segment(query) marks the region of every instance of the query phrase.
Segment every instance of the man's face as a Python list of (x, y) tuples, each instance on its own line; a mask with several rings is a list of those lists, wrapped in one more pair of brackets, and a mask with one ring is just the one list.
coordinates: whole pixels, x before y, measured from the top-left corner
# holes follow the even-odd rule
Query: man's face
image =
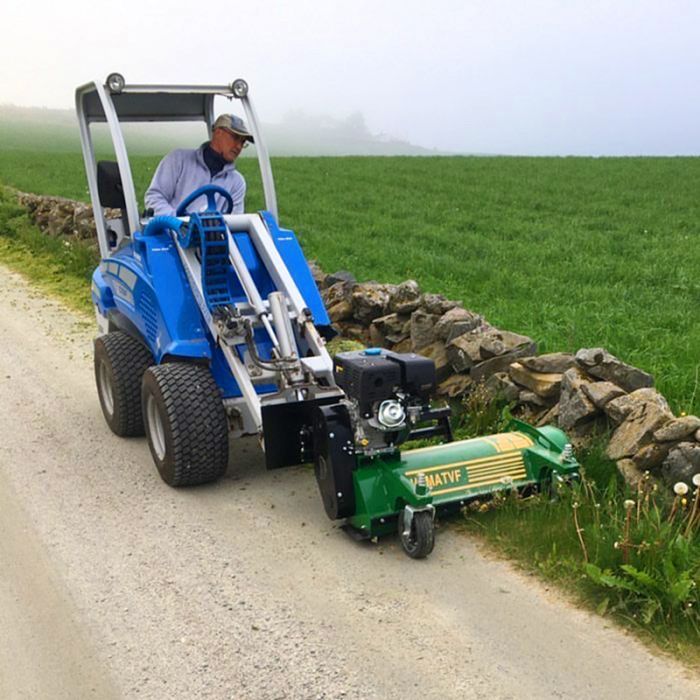
[(211, 145), (212, 149), (219, 153), (226, 162), (233, 163), (238, 156), (246, 143), (246, 138), (222, 128), (216, 128), (212, 135)]

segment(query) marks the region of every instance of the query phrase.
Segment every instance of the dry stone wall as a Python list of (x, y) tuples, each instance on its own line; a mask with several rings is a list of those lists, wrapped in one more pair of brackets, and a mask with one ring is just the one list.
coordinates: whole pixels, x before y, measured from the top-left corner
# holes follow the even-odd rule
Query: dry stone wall
[[(91, 205), (65, 198), (16, 192), (18, 203), (26, 209), (31, 221), (45, 233), (52, 236), (71, 236), (84, 240), (96, 240), (96, 229)], [(120, 210), (106, 209), (106, 218), (119, 218)]]
[(700, 472), (700, 417), (673, 415), (665, 398), (655, 388), (651, 374), (623, 362), (603, 348), (583, 348), (575, 353), (554, 353), (538, 355), (536, 342), (527, 336), (494, 327), (483, 316), (437, 294), (422, 293), (417, 282), (410, 280), (396, 286), (373, 282), (357, 283), (347, 271), (327, 276), (313, 263), (312, 271), (334, 325), (344, 337), (399, 352), (417, 352), (435, 360), (439, 395), (451, 399), (465, 396), (478, 387), (487, 398), (507, 401), (514, 406), (514, 413), (539, 425), (557, 424), (579, 445), (596, 432), (612, 430), (606, 453), (629, 484), (636, 486), (646, 473), (671, 485), (682, 480), (690, 486), (693, 475)]

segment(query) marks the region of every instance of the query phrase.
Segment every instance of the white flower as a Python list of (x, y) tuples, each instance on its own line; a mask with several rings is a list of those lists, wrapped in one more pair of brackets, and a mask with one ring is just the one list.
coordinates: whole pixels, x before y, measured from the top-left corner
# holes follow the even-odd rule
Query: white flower
[(692, 478), (692, 483), (696, 486), (700, 486), (700, 473), (696, 473)]
[(635, 501), (628, 499), (624, 501), (624, 505), (625, 509), (629, 510), (635, 506)]
[(675, 494), (680, 496), (687, 495), (689, 488), (687, 484), (683, 482), (675, 482), (673, 489)]

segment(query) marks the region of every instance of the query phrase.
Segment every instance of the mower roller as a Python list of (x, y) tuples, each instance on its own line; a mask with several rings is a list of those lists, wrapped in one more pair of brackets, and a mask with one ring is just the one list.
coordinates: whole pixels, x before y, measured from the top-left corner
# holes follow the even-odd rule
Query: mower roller
[[(325, 344), (335, 333), (294, 232), (279, 227), (271, 165), (245, 80), (238, 79), (228, 86), (182, 86), (128, 85), (120, 74), (110, 74), (104, 84), (96, 80), (76, 89), (76, 103), (84, 158), (102, 260), (92, 277), (92, 295), (99, 331), (95, 344), (95, 375), (101, 407), (108, 425), (119, 437), (145, 434), (161, 479), (175, 488), (217, 480), (228, 468), (230, 438), (257, 435), (270, 469), (312, 462), (326, 513), (356, 538), (376, 538), (396, 531), (408, 556), (422, 559), (433, 549), (435, 512), (454, 510), (475, 499), (486, 499), (501, 491), (521, 490), (576, 476), (579, 467), (563, 432), (553, 427), (536, 428), (514, 420), (510, 432), (453, 442), (448, 409), (430, 406), (435, 387), (434, 361), (419, 355), (375, 348), (329, 356)], [(166, 122), (203, 121), (211, 135), (215, 96), (240, 101), (254, 137), (265, 199), (265, 211), (233, 215), (231, 196), (213, 182), (191, 193), (172, 216), (140, 215), (120, 123), (134, 121)], [(117, 160), (96, 162), (90, 126), (106, 122)], [(402, 451), (408, 440), (441, 437), (441, 445)], [(120, 210), (120, 217), (107, 219), (107, 208)]]

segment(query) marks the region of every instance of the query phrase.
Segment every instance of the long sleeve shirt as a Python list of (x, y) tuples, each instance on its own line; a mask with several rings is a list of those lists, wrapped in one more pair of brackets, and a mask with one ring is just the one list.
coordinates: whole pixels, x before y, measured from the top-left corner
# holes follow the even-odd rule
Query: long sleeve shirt
[[(210, 184), (221, 186), (231, 194), (233, 201), (233, 213), (243, 213), (246, 184), (244, 178), (236, 169), (234, 163), (227, 163), (221, 171), (212, 176), (209, 168), (204, 159), (203, 151), (206, 144), (197, 149), (176, 149), (163, 158), (156, 171), (149, 188), (145, 195), (146, 208), (152, 208), (155, 215), (174, 215), (177, 208), (186, 196), (203, 185)], [(195, 200), (189, 207), (190, 211), (202, 211), (206, 206), (207, 199), (203, 196)], [(221, 196), (216, 195), (217, 206), (222, 210), (225, 203)]]

